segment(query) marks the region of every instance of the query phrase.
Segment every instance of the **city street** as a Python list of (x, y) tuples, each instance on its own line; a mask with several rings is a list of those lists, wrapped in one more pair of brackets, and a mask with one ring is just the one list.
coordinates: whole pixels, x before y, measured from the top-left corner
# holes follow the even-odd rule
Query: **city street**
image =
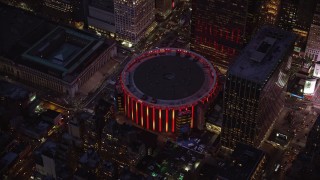
[(287, 97), (285, 102), (285, 106), (282, 110), (272, 129), (287, 135), (289, 142), (284, 146), (282, 146), (273, 142), (264, 142), (261, 148), (267, 152), (270, 156), (270, 158), (267, 166), (265, 178), (268, 179), (284, 179), (287, 171), (291, 166), (294, 159), (301, 149), (304, 148), (306, 142), (307, 136), (315, 121), (317, 117), (316, 109), (314, 109), (311, 102), (305, 100), (301, 100), (291, 97)]

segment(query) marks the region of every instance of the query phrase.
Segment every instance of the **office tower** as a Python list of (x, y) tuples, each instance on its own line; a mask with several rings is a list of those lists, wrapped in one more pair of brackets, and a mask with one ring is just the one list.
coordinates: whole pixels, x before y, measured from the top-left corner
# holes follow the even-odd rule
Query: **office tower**
[(304, 35), (305, 34), (309, 31), (310, 25), (312, 21), (313, 12), (315, 8), (316, 2), (316, 0), (282, 0), (280, 4), (280, 9), (278, 22), (278, 26), (282, 28), (283, 29), (290, 31), (294, 31), (295, 33)]
[(67, 23), (76, 22), (83, 22), (85, 21), (87, 5), (88, 0), (43, 0), (41, 3), (40, 13), (44, 16), (54, 21)]
[(146, 35), (151, 31), (152, 26), (154, 22), (155, 16), (155, 1), (153, 0), (114, 0), (115, 22), (116, 29), (117, 39), (121, 40), (129, 47), (136, 44)]
[(174, 5), (174, 1), (170, 0), (156, 0), (155, 3), (156, 1), (155, 7), (156, 5), (157, 14), (163, 18), (165, 19), (171, 12), (171, 9), (172, 11)]
[(72, 2), (73, 1), (63, 0), (43, 0), (42, 5), (42, 9), (41, 7), (42, 14), (51, 19), (55, 21), (63, 21), (67, 22), (72, 20), (73, 18), (74, 6)]
[(100, 35), (112, 38), (116, 37), (115, 36), (115, 19), (114, 8), (114, 4), (113, 0), (92, 0), (88, 7), (88, 15), (87, 19), (88, 23), (88, 28), (93, 31)]
[(298, 1), (300, 0), (283, 0), (281, 1), (280, 10), (281, 8), (279, 15), (278, 26), (282, 28), (283, 29), (290, 31), (293, 29), (296, 23), (297, 17), (298, 5)]
[(284, 85), (283, 78), (286, 66), (286, 61), (293, 47), (295, 39), (295, 35), (286, 31), (277, 28), (263, 27), (250, 42), (229, 68), (225, 85), (224, 94), (224, 110), (221, 141), (223, 146), (233, 149), (237, 142), (239, 142), (250, 145), (259, 146), (270, 126), (277, 116), (282, 106), (283, 97), (281, 95), (282, 89)]
[(103, 128), (105, 127), (107, 121), (110, 121), (112, 118), (113, 111), (112, 110), (112, 104), (111, 104), (106, 101), (102, 99), (100, 99), (94, 109), (95, 115), (95, 130), (97, 135), (95, 139), (96, 142), (98, 146), (99, 151), (100, 150), (102, 137), (103, 132)]
[(307, 56), (311, 58), (315, 61), (320, 61), (320, 1), (317, 5), (316, 10), (314, 14), (313, 20), (310, 29), (307, 43), (306, 50), (306, 56)]
[(280, 9), (280, 4), (281, 0), (263, 0), (262, 3), (261, 8), (261, 12), (259, 20), (259, 25), (275, 25), (277, 21)]
[(257, 1), (245, 0), (232, 0), (227, 2), (223, 0), (193, 0), (192, 5), (191, 39), (191, 50), (196, 52), (208, 59), (219, 68), (222, 73), (225, 73), (228, 67), (230, 62), (240, 50), (246, 39), (250, 39), (250, 34), (254, 29), (256, 19), (255, 12), (257, 9)]

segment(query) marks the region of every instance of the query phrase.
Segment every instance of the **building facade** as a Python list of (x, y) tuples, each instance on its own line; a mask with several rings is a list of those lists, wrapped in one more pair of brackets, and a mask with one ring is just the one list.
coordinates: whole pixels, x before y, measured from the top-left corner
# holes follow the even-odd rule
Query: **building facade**
[(27, 84), (31, 84), (32, 86), (51, 90), (62, 94), (66, 94), (72, 97), (77, 93), (79, 89), (96, 71), (107, 63), (112, 57), (116, 55), (116, 47), (115, 42), (106, 40), (88, 33), (83, 32), (59, 26), (32, 15), (24, 12), (18, 9), (10, 8), (6, 8), (6, 11), (1, 11), (1, 20), (4, 24), (0, 44), (0, 71), (10, 77)]
[(157, 14), (163, 18), (164, 19), (169, 15), (174, 7), (174, 1), (170, 0), (156, 0), (155, 3), (156, 1), (155, 7), (156, 5)]
[(204, 56), (216, 65), (222, 73), (225, 73), (231, 61), (239, 51), (246, 40), (250, 38), (251, 32), (254, 31), (256, 18), (255, 12), (258, 8), (256, 1), (246, 0), (234, 0), (226, 2), (223, 0), (207, 0), (203, 1), (197, 0), (193, 0), (192, 5), (191, 39), (190, 49)]
[(262, 3), (261, 8), (261, 12), (259, 20), (259, 24), (262, 25), (276, 25), (277, 22), (280, 9), (280, 4), (281, 0), (263, 0)]
[(295, 39), (294, 35), (276, 28), (271, 28), (265, 27), (260, 30), (256, 36), (246, 47), (242, 53), (228, 71), (224, 92), (224, 109), (221, 142), (223, 146), (228, 148), (233, 149), (238, 142), (258, 147), (264, 138), (265, 134), (278, 115), (282, 107), (283, 99), (281, 95), (282, 89), (285, 83), (282, 79), (282, 74), (284, 74), (287, 66), (285, 62), (287, 60)]
[(106, 0), (108, 1), (100, 0), (92, 0), (88, 7), (88, 15), (87, 20), (88, 24), (88, 28), (93, 31), (97, 33), (96, 34), (104, 36), (110, 38), (115, 38), (115, 19), (114, 8), (114, 4), (113, 0)]
[(307, 0), (309, 1), (301, 0), (282, 0), (280, 4), (280, 9), (278, 19), (278, 26), (285, 30), (292, 31), (301, 36), (302, 36), (306, 37), (308, 33), (312, 20), (314, 9), (315, 11), (316, 0)]
[(72, 20), (73, 18), (73, 14), (75, 10), (75, 5), (73, 1), (65, 0), (43, 0), (42, 4), (41, 13), (46, 16), (49, 17), (51, 17), (52, 20), (58, 21), (62, 20), (67, 22)]
[(145, 36), (146, 36), (151, 29), (155, 19), (155, 0), (114, 0), (115, 21), (115, 25), (117, 37), (117, 39), (121, 40), (126, 43), (129, 47), (136, 44)]
[(318, 3), (317, 6), (316, 10), (314, 14), (313, 21), (310, 28), (307, 44), (306, 49), (306, 56), (311, 58), (315, 61), (320, 61), (320, 3)]
[[(218, 80), (216, 72), (211, 63), (201, 56), (187, 50), (170, 48), (162, 48), (148, 51), (135, 58), (128, 63), (124, 69), (121, 76), (120, 82), (116, 90), (115, 104), (118, 112), (124, 114), (133, 123), (143, 128), (151, 131), (160, 132), (181, 134), (190, 132), (191, 129), (195, 128), (202, 129), (204, 126), (204, 119), (203, 112), (216, 96), (218, 91)], [(203, 116), (198, 116), (200, 114)]]

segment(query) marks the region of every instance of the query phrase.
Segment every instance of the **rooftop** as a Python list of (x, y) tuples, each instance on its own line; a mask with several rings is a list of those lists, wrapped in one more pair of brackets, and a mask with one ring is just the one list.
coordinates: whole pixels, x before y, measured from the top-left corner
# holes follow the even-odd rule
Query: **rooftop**
[(186, 57), (164, 55), (162, 56), (158, 56), (151, 59), (140, 64), (137, 68), (134, 73), (134, 81), (136, 85), (139, 90), (147, 95), (157, 99), (170, 100), (182, 99), (191, 95), (198, 91), (204, 83), (204, 73), (202, 68), (194, 61), (190, 60)]
[(233, 178), (240, 179), (244, 179), (245, 177), (249, 179), (253, 174), (256, 169), (256, 168), (261, 161), (265, 155), (266, 154), (262, 151), (253, 147), (243, 144), (237, 144), (236, 148), (232, 154), (232, 158), (234, 163), (231, 169), (235, 173), (231, 173), (231, 178), (232, 176), (234, 177), (229, 179), (235, 179)]
[(56, 111), (48, 109), (48, 110), (42, 113), (41, 114), (42, 117), (46, 117), (52, 119), (54, 119), (60, 115), (60, 113)]
[(163, 48), (159, 49), (151, 50), (140, 55), (129, 62), (124, 69), (122, 75), (122, 80), (125, 90), (130, 93), (146, 102), (161, 105), (178, 106), (186, 104), (190, 104), (197, 103), (201, 100), (208, 98), (215, 89), (217, 82), (216, 72), (211, 63), (198, 54), (186, 50), (171, 48)]
[(292, 50), (293, 44), (295, 40), (295, 34), (277, 28), (271, 27), (263, 27), (245, 48), (234, 62), (229, 69), (229, 74), (261, 84), (263, 84), (270, 76), (278, 66), (288, 54), (288, 52)]
[(0, 81), (0, 96), (12, 99), (13, 100), (24, 100), (28, 98), (29, 96), (29, 92), (25, 89), (14, 84), (9, 83), (4, 81)]
[(72, 82), (99, 54), (101, 52), (109, 46), (104, 40), (94, 35), (84, 32), (63, 27), (54, 24), (28, 13), (18, 9), (0, 4), (0, 18), (2, 25), (0, 31), (0, 56), (13, 61), (16, 63), (32, 68), (68, 82)]
[(204, 164), (199, 171), (200, 179), (228, 179), (232, 180), (237, 179), (251, 179), (257, 167), (265, 155), (263, 151), (247, 145), (241, 144), (237, 144), (236, 148), (232, 154), (230, 160), (218, 158), (211, 162), (205, 163)]
[(99, 9), (106, 10), (104, 11), (112, 12), (113, 14), (114, 10), (114, 5), (113, 0), (92, 0), (90, 5)]

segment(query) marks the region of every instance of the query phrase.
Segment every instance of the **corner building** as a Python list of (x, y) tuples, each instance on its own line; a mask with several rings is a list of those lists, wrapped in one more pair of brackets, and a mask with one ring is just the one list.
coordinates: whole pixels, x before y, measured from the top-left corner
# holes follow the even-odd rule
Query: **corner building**
[(315, 61), (320, 61), (320, 0), (319, 3), (317, 5), (316, 10), (314, 14), (313, 21), (310, 28), (307, 44), (306, 49), (306, 56), (307, 56), (311, 58)]
[(115, 24), (117, 39), (121, 40), (134, 45), (138, 43), (146, 34), (148, 34), (154, 22), (155, 18), (155, 0), (114, 0)]
[(279, 114), (283, 104), (282, 90), (285, 83), (282, 78), (285, 73), (286, 63), (289, 55), (293, 48), (295, 37), (293, 34), (277, 28), (263, 27), (255, 37), (246, 47), (229, 69), (227, 75), (224, 92), (224, 109), (221, 141), (222, 145), (227, 148), (234, 149), (235, 145), (239, 142), (257, 147), (259, 146), (269, 128)]

